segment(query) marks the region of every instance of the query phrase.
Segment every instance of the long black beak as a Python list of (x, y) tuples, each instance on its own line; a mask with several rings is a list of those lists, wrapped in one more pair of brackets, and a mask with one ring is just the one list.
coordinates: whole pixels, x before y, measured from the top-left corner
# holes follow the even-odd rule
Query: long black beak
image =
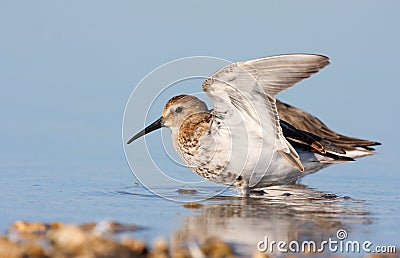
[(135, 140), (146, 134), (158, 129), (160, 129), (163, 125), (163, 120), (161, 116), (159, 119), (158, 119), (154, 122), (148, 126), (143, 130), (139, 132), (130, 139), (127, 143), (128, 144), (129, 144)]

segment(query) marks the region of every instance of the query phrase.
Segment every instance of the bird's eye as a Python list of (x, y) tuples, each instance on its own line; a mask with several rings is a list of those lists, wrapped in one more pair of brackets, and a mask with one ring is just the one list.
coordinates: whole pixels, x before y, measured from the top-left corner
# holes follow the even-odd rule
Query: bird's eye
[(182, 112), (183, 108), (181, 107), (177, 107), (175, 110), (176, 113), (178, 113)]

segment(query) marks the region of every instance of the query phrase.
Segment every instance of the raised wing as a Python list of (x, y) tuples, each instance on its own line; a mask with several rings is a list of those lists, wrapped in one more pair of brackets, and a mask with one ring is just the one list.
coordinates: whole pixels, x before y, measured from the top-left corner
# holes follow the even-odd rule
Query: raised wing
[[(283, 55), (267, 57), (248, 61), (235, 63), (225, 67), (218, 71), (206, 80), (203, 84), (203, 89), (213, 102), (215, 115), (229, 125), (234, 126), (238, 124), (238, 119), (242, 119), (243, 123), (247, 127), (247, 131), (253, 133), (252, 137), (259, 137), (264, 140), (267, 138), (274, 144), (277, 151), (292, 165), (301, 171), (305, 171), (296, 151), (286, 139), (283, 135), (276, 104), (275, 95), (284, 90), (292, 86), (301, 80), (309, 77), (325, 66), (329, 64), (329, 59), (325, 56), (305, 54), (294, 54), (292, 55)], [(236, 110), (241, 116), (234, 115), (232, 110)], [(232, 135), (232, 137), (244, 137), (244, 135)]]
[(281, 55), (262, 58), (244, 62), (244, 64), (252, 68), (253, 72), (252, 72), (256, 79), (262, 86), (267, 94), (274, 97), (276, 95), (280, 92), (292, 86), (296, 83), (316, 73), (329, 64), (329, 58), (321, 55), (307, 54), (290, 54), (288, 55)]

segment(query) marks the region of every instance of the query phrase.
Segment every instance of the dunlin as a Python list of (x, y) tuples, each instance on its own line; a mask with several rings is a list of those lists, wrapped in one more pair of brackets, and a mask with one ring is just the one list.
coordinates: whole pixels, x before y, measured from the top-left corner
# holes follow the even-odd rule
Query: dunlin
[(202, 85), (203, 90), (213, 102), (214, 108), (209, 110), (204, 102), (194, 96), (188, 95), (175, 96), (167, 102), (160, 118), (132, 137), (127, 143), (129, 144), (140, 137), (162, 127), (171, 129), (174, 148), (189, 168), (202, 177), (217, 183), (237, 186), (243, 196), (249, 195), (249, 190), (268, 186), (292, 183), (304, 175), (312, 173), (331, 164), (351, 161), (359, 157), (374, 154), (372, 146), (380, 144), (378, 142), (345, 136), (333, 131), (317, 118), (302, 110), (279, 101), (275, 97), (278, 93), (311, 76), (330, 63), (329, 58), (321, 55), (307, 54), (293, 54), (267, 57), (228, 65), (207, 78)]

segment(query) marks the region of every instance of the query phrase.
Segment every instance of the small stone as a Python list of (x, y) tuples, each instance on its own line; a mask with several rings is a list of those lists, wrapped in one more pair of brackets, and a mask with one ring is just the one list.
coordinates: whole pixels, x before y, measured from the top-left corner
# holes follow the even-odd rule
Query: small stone
[(88, 239), (87, 235), (82, 229), (77, 226), (73, 225), (66, 225), (60, 229), (52, 231), (49, 232), (48, 237), (53, 244), (54, 245), (59, 248), (69, 250), (73, 252), (75, 252), (79, 251)]
[(174, 250), (172, 254), (171, 253), (172, 258), (189, 258), (193, 257), (190, 253), (188, 249), (184, 248), (176, 248), (178, 249)]
[(158, 257), (156, 258), (168, 257), (168, 244), (164, 238), (156, 238), (153, 243), (152, 250), (150, 257)]
[(253, 258), (269, 258), (269, 256), (265, 253), (261, 252), (257, 250), (258, 251), (255, 251), (252, 257)]
[(197, 192), (197, 190), (193, 189), (181, 189), (183, 188), (179, 189), (176, 191), (180, 194), (196, 194)]
[(87, 231), (92, 230), (96, 225), (96, 223), (92, 222), (88, 222), (90, 223), (86, 223), (82, 224), (79, 226), (82, 230)]
[(6, 238), (4, 237), (0, 237), (0, 257), (3, 258), (21, 258), (25, 257), (34, 258), (48, 258), (43, 249), (41, 246), (34, 244), (18, 244), (10, 241)]
[(60, 222), (54, 222), (50, 224), (49, 225), (49, 229), (53, 230), (60, 229), (65, 226), (64, 225), (64, 224)]
[(116, 241), (105, 238), (83, 230), (79, 226), (71, 225), (67, 225), (58, 230), (50, 231), (48, 235), (52, 248), (50, 249), (51, 257), (113, 257), (124, 258), (135, 257), (135, 254), (132, 250)]
[(130, 237), (123, 237), (121, 240), (120, 244), (128, 248), (133, 252), (136, 254), (141, 255), (147, 254), (148, 252), (146, 245), (146, 243), (142, 241), (129, 238)]
[(31, 223), (24, 221), (16, 221), (10, 226), (10, 230), (15, 230), (19, 232), (20, 233), (42, 233), (46, 231), (48, 227), (46, 224), (42, 223)]
[(203, 207), (203, 205), (199, 203), (193, 202), (189, 202), (191, 203), (187, 203), (183, 204), (184, 209), (185, 208), (194, 209), (201, 209), (199, 208)]
[(46, 255), (44, 250), (42, 246), (35, 244), (29, 244), (25, 245), (22, 245), (21, 247), (22, 253), (21, 257), (38, 258), (47, 258), (48, 256)]
[(0, 237), (0, 257), (12, 258), (20, 256), (21, 252), (17, 243), (11, 242), (5, 237)]
[(334, 199), (338, 197), (336, 194), (331, 193), (327, 193), (320, 196), (323, 198), (328, 199)]
[(201, 248), (204, 253), (207, 257), (215, 258), (224, 257), (233, 257), (233, 251), (231, 247), (228, 244), (217, 238), (210, 238), (203, 244)]

